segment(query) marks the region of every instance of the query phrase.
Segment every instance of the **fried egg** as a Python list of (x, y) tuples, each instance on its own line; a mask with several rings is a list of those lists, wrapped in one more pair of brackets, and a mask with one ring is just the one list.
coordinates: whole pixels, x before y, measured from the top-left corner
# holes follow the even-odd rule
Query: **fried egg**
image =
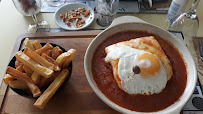
[[(167, 75), (167, 80), (168, 80), (172, 77), (173, 73), (171, 64), (168, 58), (164, 52), (156, 39), (152, 36), (147, 36), (149, 37), (142, 37), (134, 39), (132, 39), (128, 41), (124, 41), (114, 44), (111, 45), (105, 48), (105, 52), (107, 53), (116, 46), (119, 47), (123, 47), (128, 46), (135, 49), (142, 50), (143, 50), (152, 54), (156, 56), (160, 61), (163, 65), (166, 71)], [(111, 61), (111, 64), (116, 64), (114, 63), (118, 60), (113, 60), (115, 61)], [(115, 71), (116, 74), (116, 69), (113, 68)]]
[[(111, 49), (105, 58), (106, 63), (107, 62), (111, 62), (109, 61), (114, 60), (114, 65), (118, 64), (117, 65), (117, 70), (113, 70), (116, 71), (118, 75), (115, 77), (120, 88), (129, 94), (140, 94), (151, 95), (155, 93), (159, 93), (165, 88), (167, 81), (167, 74), (162, 64), (158, 58), (154, 55), (146, 51), (142, 50), (135, 49), (128, 46), (119, 47), (115, 45), (111, 47)], [(139, 67), (140, 73), (135, 73), (134, 70), (136, 70), (135, 67)], [(115, 62), (117, 61), (118, 63)]]
[[(116, 43), (106, 47), (105, 51), (107, 54), (105, 61), (111, 63), (113, 71), (113, 75), (116, 82), (121, 89), (130, 94), (142, 94), (151, 95), (155, 93), (160, 93), (165, 87), (167, 82), (173, 75), (172, 67), (170, 62), (168, 58), (158, 42), (153, 36), (146, 36), (148, 37), (143, 37), (132, 39), (128, 41), (124, 41)], [(137, 77), (132, 77), (135, 76)]]

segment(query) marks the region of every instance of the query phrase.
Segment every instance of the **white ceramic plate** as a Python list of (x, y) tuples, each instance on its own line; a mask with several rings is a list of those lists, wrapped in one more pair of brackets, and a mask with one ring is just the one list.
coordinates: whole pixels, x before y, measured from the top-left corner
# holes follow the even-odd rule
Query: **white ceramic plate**
[[(129, 114), (133, 113), (134, 114), (163, 114), (180, 114), (180, 112), (182, 108), (187, 102), (191, 96), (195, 88), (197, 79), (197, 73), (195, 64), (193, 58), (190, 53), (186, 46), (173, 35), (163, 29), (160, 28), (151, 24), (147, 23), (140, 19), (132, 16), (122, 16), (124, 17), (119, 17), (115, 19), (109, 27), (97, 35), (92, 41), (88, 47), (84, 58), (84, 67), (86, 76), (89, 83), (92, 88), (97, 95), (101, 100), (112, 108), (122, 113)], [(118, 32), (124, 31), (126, 30), (135, 30), (146, 31), (150, 33), (153, 33), (158, 35), (164, 39), (170, 42), (178, 49), (181, 54), (182, 55), (187, 67), (187, 82), (186, 87), (182, 95), (179, 99), (178, 101), (164, 109), (157, 112), (138, 112), (129, 110), (125, 108), (121, 107), (110, 100), (103, 94), (97, 86), (96, 82), (94, 81), (91, 69), (91, 63), (94, 52), (99, 45), (107, 38), (112, 35)]]
[[(87, 5), (80, 3), (72, 3), (74, 4), (69, 4), (65, 5), (58, 9), (55, 13), (55, 21), (58, 26), (64, 29), (69, 30), (80, 30), (85, 28), (91, 24), (93, 22), (94, 18), (94, 12), (91, 7), (90, 7)], [(74, 27), (75, 23), (75, 19), (72, 23), (71, 21), (71, 25), (70, 27), (65, 24), (60, 17), (60, 14), (65, 14), (65, 10), (69, 11), (67, 12), (72, 12), (72, 10), (77, 10), (79, 8), (85, 8), (86, 10), (90, 10), (90, 12), (89, 16), (85, 17), (81, 14), (80, 17), (82, 17), (83, 20), (85, 20), (85, 22), (82, 27), (78, 28), (76, 28)], [(67, 20), (66, 22), (68, 22)]]

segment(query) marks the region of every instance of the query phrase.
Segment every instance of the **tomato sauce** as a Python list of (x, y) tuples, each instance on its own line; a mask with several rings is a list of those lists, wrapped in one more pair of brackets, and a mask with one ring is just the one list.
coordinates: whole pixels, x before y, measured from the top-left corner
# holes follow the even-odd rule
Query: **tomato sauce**
[[(123, 31), (110, 36), (97, 47), (94, 53), (92, 61), (92, 69), (93, 77), (98, 87), (102, 92), (105, 96), (113, 102), (120, 106), (133, 111), (146, 112), (153, 112), (161, 110), (166, 108), (176, 102), (184, 92), (186, 86), (187, 78), (186, 66), (181, 54), (179, 52), (173, 45), (159, 36), (145, 31)], [(169, 59), (171, 63), (172, 66), (173, 74), (172, 78), (168, 81), (166, 86), (164, 90), (160, 93), (151, 95), (130, 95), (125, 92), (119, 88), (115, 80), (114, 79), (112, 68), (110, 63), (106, 63), (103, 58), (107, 57), (104, 48), (112, 44), (119, 43), (117, 42), (125, 41), (139, 37), (143, 37), (145, 36), (154, 36), (156, 40), (157, 40), (164, 51), (166, 55)]]

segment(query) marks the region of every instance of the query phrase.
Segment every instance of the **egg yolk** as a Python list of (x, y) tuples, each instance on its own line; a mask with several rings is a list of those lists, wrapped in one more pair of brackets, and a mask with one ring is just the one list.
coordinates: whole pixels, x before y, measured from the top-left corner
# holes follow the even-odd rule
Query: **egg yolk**
[[(138, 55), (138, 59), (139, 61), (150, 62), (148, 65), (144, 65), (143, 67), (143, 65), (139, 66), (141, 71), (141, 73), (145, 74), (143, 75), (151, 76), (155, 76), (156, 73), (160, 71), (160, 64), (157, 58), (153, 55), (148, 53), (146, 53)], [(144, 64), (146, 64), (145, 62)]]

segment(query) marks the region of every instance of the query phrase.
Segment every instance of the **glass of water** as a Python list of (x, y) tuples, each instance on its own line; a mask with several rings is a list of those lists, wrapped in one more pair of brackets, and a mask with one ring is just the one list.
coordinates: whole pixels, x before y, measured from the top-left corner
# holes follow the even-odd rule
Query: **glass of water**
[(116, 17), (116, 13), (117, 13), (119, 6), (119, 0), (95, 0), (96, 6), (96, 10), (98, 15), (97, 24), (101, 26), (109, 26)]
[(15, 6), (18, 11), (19, 12), (25, 16), (31, 16), (33, 18), (34, 22), (34, 23), (32, 26), (30, 23), (28, 30), (29, 31), (33, 30), (35, 28), (45, 27), (49, 27), (47, 22), (45, 21), (38, 21), (36, 15), (37, 14), (40, 12), (41, 6), (42, 5), (41, 0), (12, 0)]

